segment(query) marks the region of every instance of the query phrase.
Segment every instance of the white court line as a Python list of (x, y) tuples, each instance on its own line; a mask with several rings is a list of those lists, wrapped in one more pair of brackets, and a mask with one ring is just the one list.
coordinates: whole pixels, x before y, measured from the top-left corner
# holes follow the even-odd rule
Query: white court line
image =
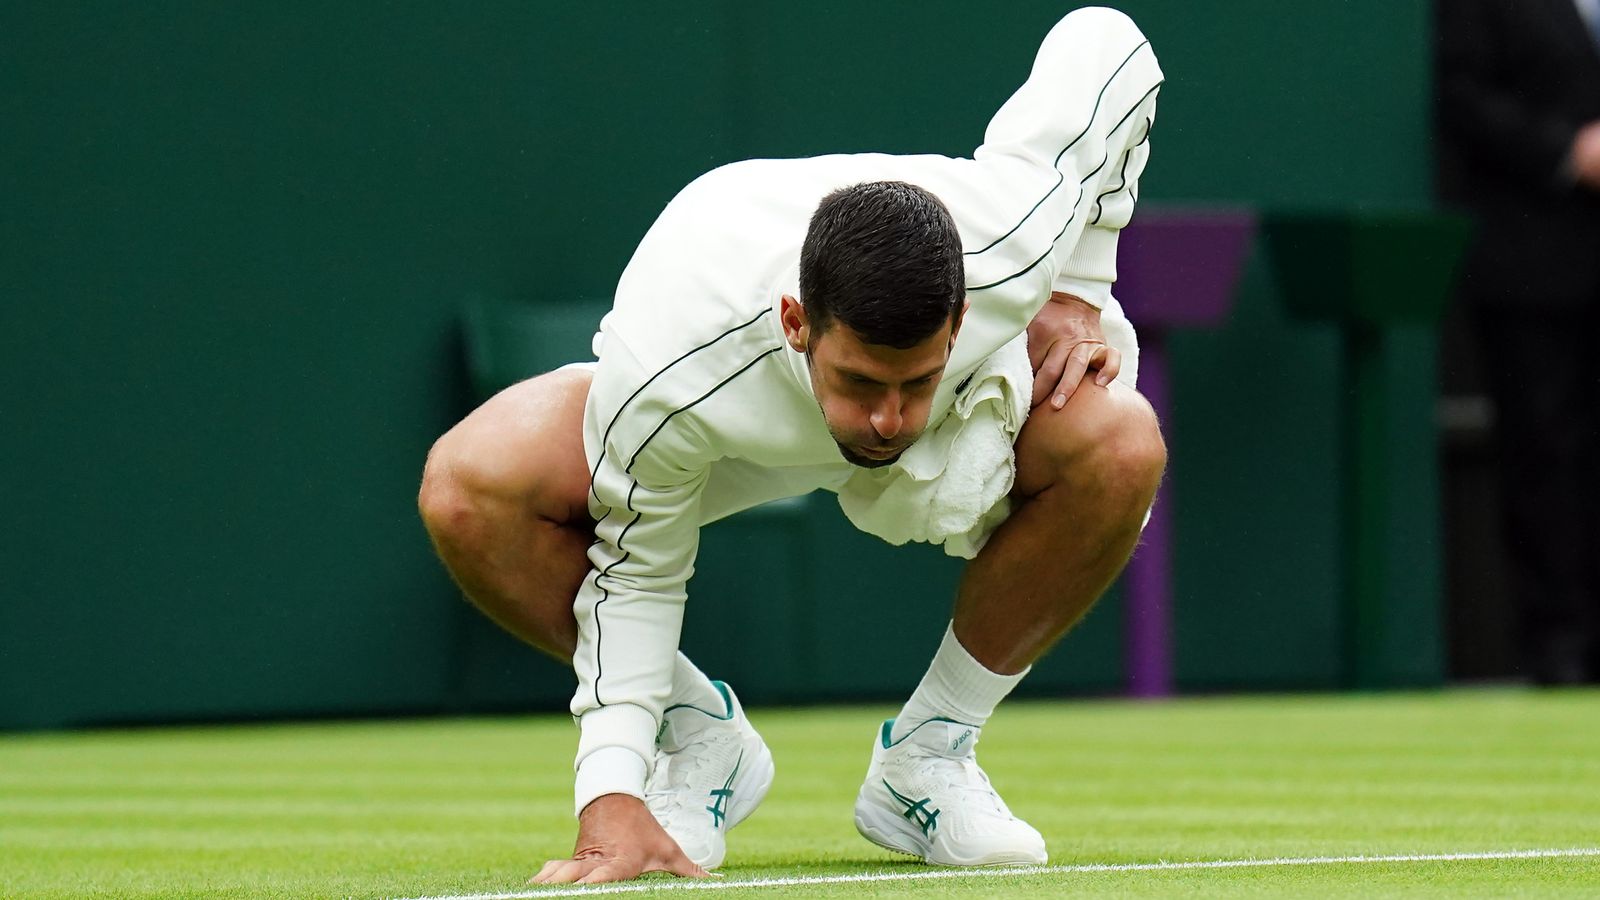
[(582, 896), (663, 891), (708, 890), (922, 880), (1068, 874), (1270, 867), (1339, 864), (1534, 859), (1573, 857), (1600, 857), (1600, 848), (1572, 848), (1433, 854), (1209, 860), (1204, 861), (975, 868), (965, 869), (952, 868), (842, 875), (733, 880), (692, 880), (571, 887), (504, 893), (489, 893), (406, 898), (410, 900), (526, 900), (532, 898)]

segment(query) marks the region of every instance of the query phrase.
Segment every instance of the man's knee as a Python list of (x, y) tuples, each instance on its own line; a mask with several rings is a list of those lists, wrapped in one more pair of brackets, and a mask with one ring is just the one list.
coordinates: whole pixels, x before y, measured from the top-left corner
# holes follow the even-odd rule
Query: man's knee
[(1028, 497), (1060, 482), (1090, 484), (1103, 490), (1146, 498), (1153, 495), (1166, 465), (1166, 450), (1156, 415), (1147, 400), (1133, 389), (1115, 383), (1103, 389), (1086, 379), (1064, 409), (1057, 411), (1043, 405), (1031, 414), (1017, 443), (1018, 491)]
[(418, 496), (419, 511), (429, 532), (438, 540), (466, 538), (488, 519), (537, 517), (564, 524), (587, 514), (588, 471), (582, 443), (582, 413), (591, 375), (585, 372), (564, 371), (551, 373), (514, 385), (489, 400), (435, 442), (427, 457)]
[(481, 493), (474, 488), (479, 479), (463, 474), (471, 470), (464, 462), (465, 453), (457, 451), (458, 442), (451, 440), (450, 432), (434, 443), (427, 456), (418, 495), (418, 509), (424, 524), (430, 534), (439, 540), (459, 538), (468, 531), (479, 510)]

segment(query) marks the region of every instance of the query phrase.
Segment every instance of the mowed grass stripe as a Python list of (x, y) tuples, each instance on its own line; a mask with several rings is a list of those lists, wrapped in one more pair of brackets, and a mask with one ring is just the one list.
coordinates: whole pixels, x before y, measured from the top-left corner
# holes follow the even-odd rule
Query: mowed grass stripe
[[(567, 716), (243, 726), (0, 736), (0, 897), (370, 897), (518, 892), (543, 861), (572, 850), (571, 757), (577, 736)], [(1330, 857), (1594, 846), (1600, 833), (1600, 691), (1507, 691), (1395, 695), (1204, 698), (1151, 704), (1108, 701), (1008, 702), (985, 731), (979, 755), (1014, 809), (1042, 830), (1057, 863), (1146, 864), (1153, 860)], [(856, 884), (803, 884), (778, 889), (783, 896), (834, 897), (891, 893), (946, 896), (1044, 896), (1101, 890), (1128, 897), (1185, 894), (1358, 896), (1402, 892), (1416, 896), (1521, 895), (1600, 896), (1600, 859), (1576, 858), (1159, 871)], [(876, 728), (890, 706), (751, 711), (774, 751), (779, 773), (768, 803), (730, 838), (728, 880), (933, 871), (870, 847), (855, 834), (849, 817)]]
[(993, 878), (1017, 879), (1041, 876), (1112, 873), (1313, 866), (1529, 860), (1600, 856), (1600, 848), (1564, 848), (1444, 854), (1403, 854), (1379, 856), (1365, 856), (1210, 860), (1169, 862), (1006, 867), (963, 869), (934, 869), (912, 872), (884, 872), (831, 876), (808, 876), (739, 880), (698, 880), (541, 888), (516, 892), (417, 897), (404, 900), (534, 900), (538, 898), (651, 892), (756, 889), (822, 885)]

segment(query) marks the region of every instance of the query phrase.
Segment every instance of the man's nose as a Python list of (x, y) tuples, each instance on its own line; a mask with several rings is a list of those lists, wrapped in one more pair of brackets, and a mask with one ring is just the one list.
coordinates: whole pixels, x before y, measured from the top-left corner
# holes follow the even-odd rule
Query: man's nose
[(893, 440), (899, 433), (903, 425), (903, 418), (900, 399), (897, 392), (893, 392), (879, 403), (870, 416), (870, 420), (875, 432), (884, 440)]

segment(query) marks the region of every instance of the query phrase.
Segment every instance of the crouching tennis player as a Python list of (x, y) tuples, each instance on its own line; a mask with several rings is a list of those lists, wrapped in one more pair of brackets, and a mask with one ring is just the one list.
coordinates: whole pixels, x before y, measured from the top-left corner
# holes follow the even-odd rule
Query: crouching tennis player
[(439, 439), (427, 461), (419, 505), (438, 552), (467, 597), (507, 630), (575, 667), (578, 687), (570, 708), (581, 724), (575, 783), (578, 836), (573, 857), (546, 863), (535, 882), (628, 880), (651, 870), (699, 877), (725, 860), (727, 833), (760, 805), (774, 778), (774, 760), (728, 685), (710, 679), (678, 650), (685, 592), (703, 525), (776, 498), (832, 490), (855, 525), (892, 542), (931, 541), (968, 560), (949, 626), (926, 674), (897, 717), (862, 731), (867, 773), (854, 806), (855, 826), (868, 841), (940, 865), (1040, 864), (1048, 858), (1041, 834), (1010, 811), (975, 760), (981, 730), (997, 705), (1107, 588), (1129, 559), (1163, 472), (1166, 450), (1151, 406), (1133, 389), (1138, 361), (1134, 334), (1112, 294), (1118, 236), (1134, 208), (1162, 75), (1148, 41), (1124, 14), (1097, 7), (1070, 13), (1047, 34), (1028, 78), (995, 115), (972, 158), (861, 154), (737, 162), (697, 178), (668, 205), (637, 247), (595, 341), (598, 362), (572, 365), (505, 389)]

